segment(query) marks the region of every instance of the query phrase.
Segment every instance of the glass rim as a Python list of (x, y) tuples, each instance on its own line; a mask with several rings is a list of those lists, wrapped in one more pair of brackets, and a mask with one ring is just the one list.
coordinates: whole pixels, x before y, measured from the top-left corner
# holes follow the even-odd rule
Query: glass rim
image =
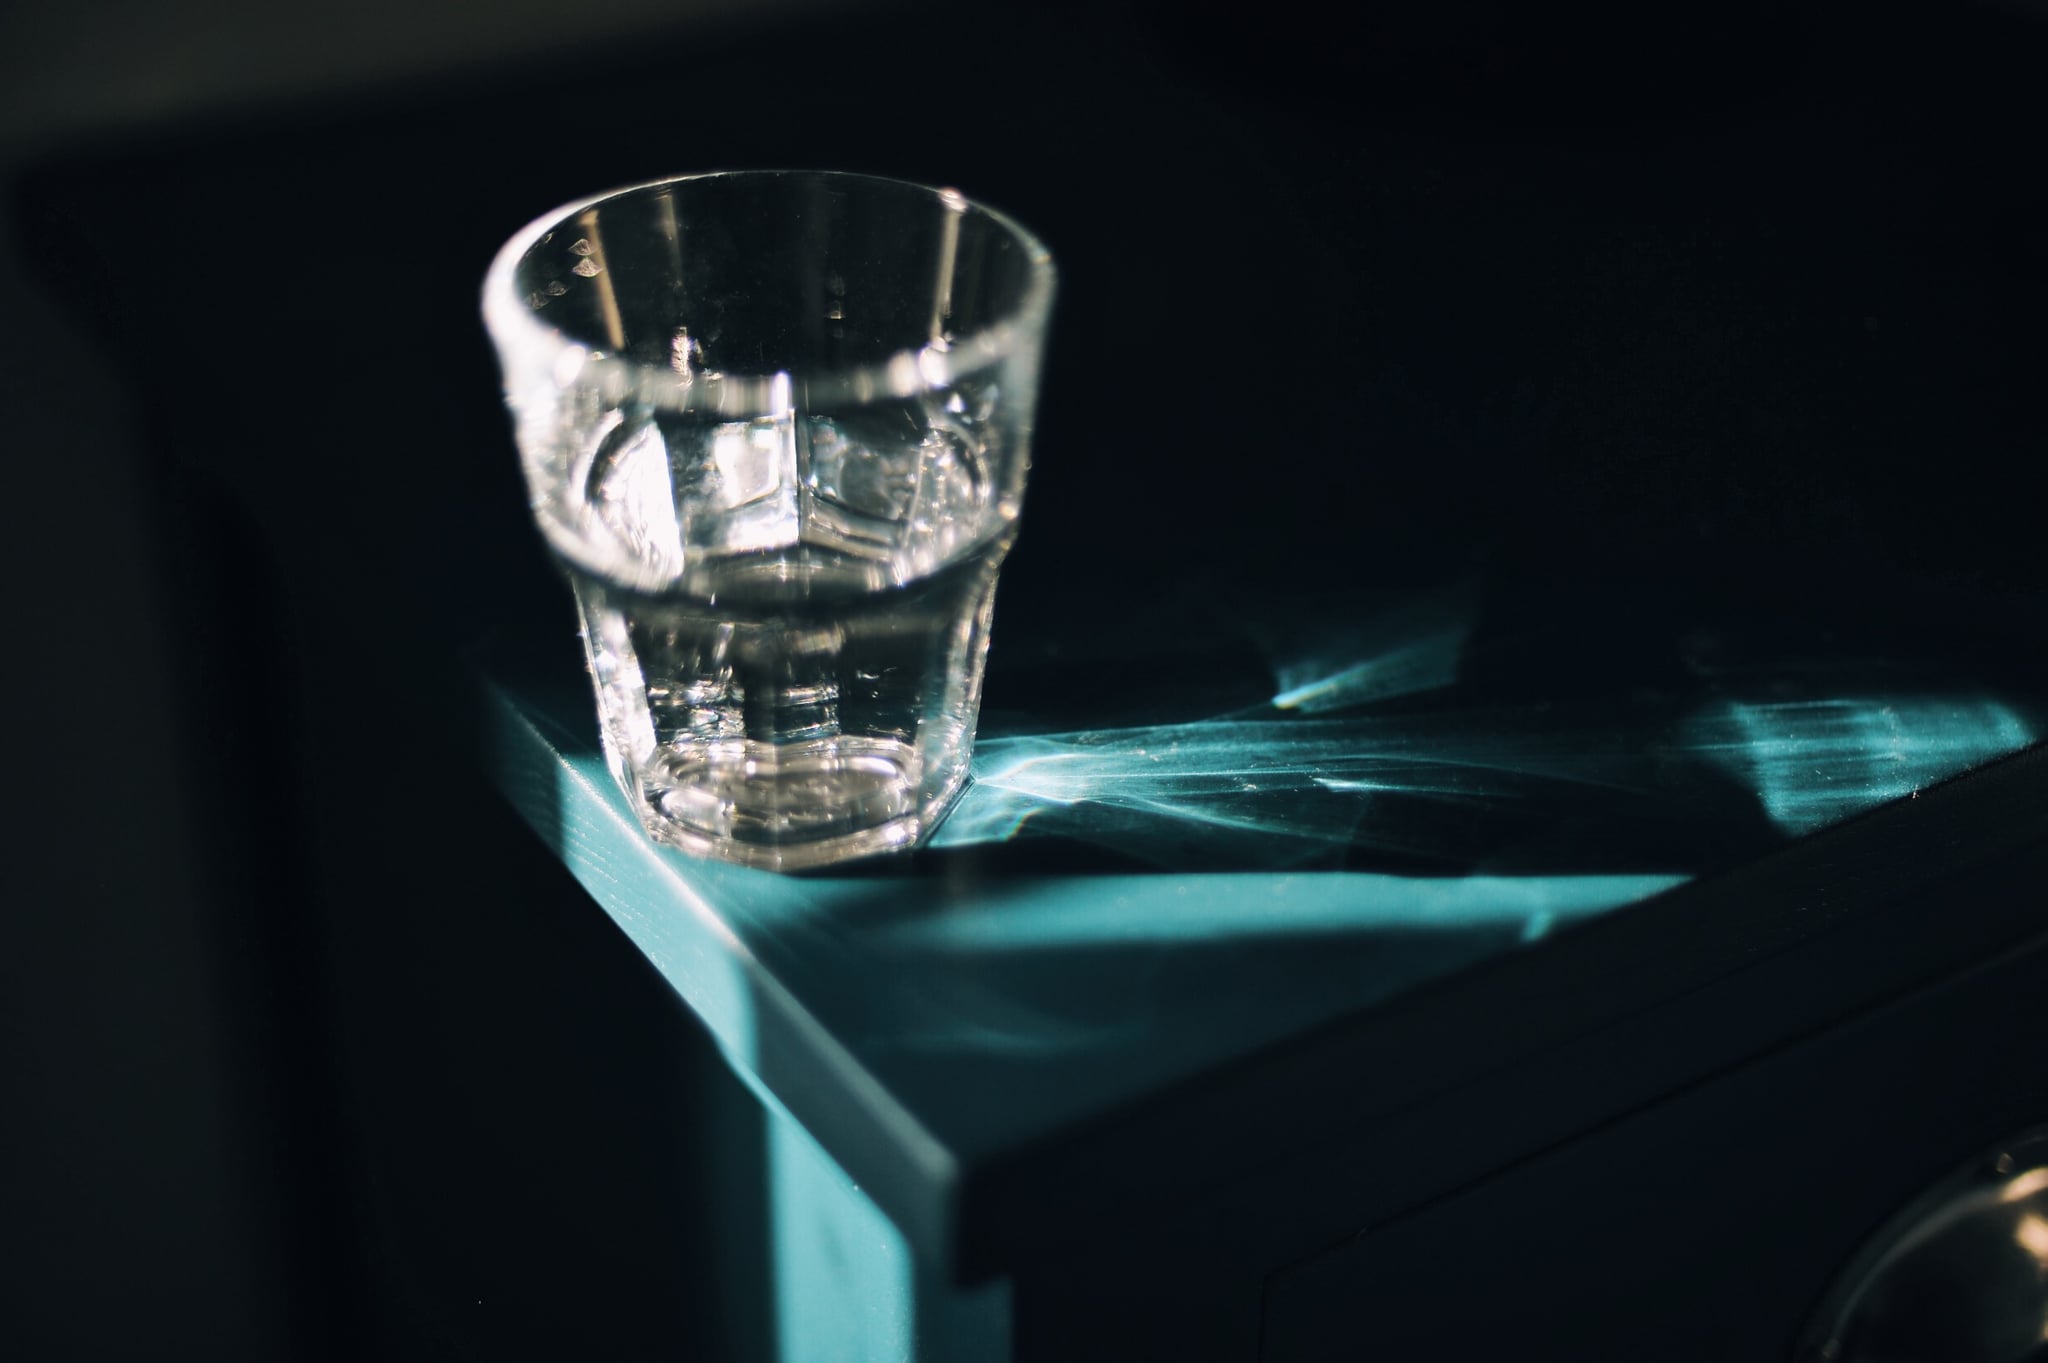
[[(655, 408), (750, 416), (766, 410), (784, 390), (777, 385), (796, 382), (808, 402), (865, 401), (935, 392), (1039, 344), (1055, 291), (1057, 267), (1038, 237), (1011, 217), (956, 190), (849, 170), (754, 169), (693, 172), (625, 185), (570, 202), (540, 215), (510, 237), (498, 251), (483, 282), (483, 322), (500, 350), (548, 356), (557, 383), (597, 387), (607, 401), (635, 400)], [(882, 361), (847, 367), (757, 373), (696, 374), (685, 382), (671, 369), (598, 350), (541, 320), (516, 289), (518, 266), (535, 246), (582, 214), (616, 200), (701, 180), (794, 176), (894, 186), (932, 195), (936, 203), (955, 195), (967, 211), (983, 215), (1016, 240), (1025, 251), (1027, 278), (1022, 299), (999, 319), (943, 345), (901, 349)]]

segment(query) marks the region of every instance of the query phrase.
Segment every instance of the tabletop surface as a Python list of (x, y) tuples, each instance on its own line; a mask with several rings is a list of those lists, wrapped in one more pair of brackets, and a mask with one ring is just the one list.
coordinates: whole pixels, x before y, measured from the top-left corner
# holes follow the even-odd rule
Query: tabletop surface
[(499, 640), (481, 653), (502, 788), (707, 1023), (736, 1065), (779, 1101), (791, 1086), (832, 1089), (809, 1120), (859, 1128), (944, 1200), (974, 1166), (1075, 1130), (1172, 1085), (1501, 954), (1536, 947), (1587, 919), (1646, 901), (2031, 744), (2044, 721), (2038, 681), (1953, 599), (1888, 586), (1865, 610), (1798, 599), (1763, 611), (1747, 587), (1503, 582), (1478, 576), (1417, 590), (1263, 602), (1186, 591), (1110, 632), (1028, 621), (997, 639), (970, 791), (923, 851), (834, 873), (795, 877), (710, 864), (652, 844), (637, 828), (604, 766), (573, 632)]

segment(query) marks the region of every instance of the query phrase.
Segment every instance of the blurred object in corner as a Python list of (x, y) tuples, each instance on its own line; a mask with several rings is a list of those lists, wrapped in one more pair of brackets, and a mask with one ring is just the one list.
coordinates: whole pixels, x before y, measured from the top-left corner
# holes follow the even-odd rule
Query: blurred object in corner
[[(218, 115), (252, 103), (360, 96), (391, 84), (480, 73), (499, 66), (589, 60), (605, 45), (730, 23), (784, 22), (845, 8), (851, 0), (587, 0), (570, 8), (537, 0), (322, 0), (306, 5), (276, 5), (263, 0), (12, 0), (0, 9), (0, 155), (84, 136), (115, 134), (160, 121)], [(884, 8), (887, 0), (863, 0), (871, 8)]]

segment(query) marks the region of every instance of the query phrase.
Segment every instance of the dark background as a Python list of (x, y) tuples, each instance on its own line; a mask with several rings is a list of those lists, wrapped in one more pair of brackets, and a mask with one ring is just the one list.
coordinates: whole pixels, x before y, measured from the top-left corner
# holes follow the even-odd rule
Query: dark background
[[(4, 377), (9, 789), (0, 924), (0, 1311), (24, 1358), (746, 1356), (764, 1339), (763, 1305), (743, 1290), (764, 1249), (705, 1229), (759, 1195), (747, 1106), (681, 1004), (460, 762), (467, 698), (457, 647), (499, 623), (571, 617), (526, 518), (475, 292), (496, 244), (540, 210), (609, 184), (710, 167), (815, 164), (957, 185), (1032, 224), (1063, 266), (1025, 540), (1004, 577), (1003, 620), (1017, 637), (1115, 626), (1192, 580), (1238, 595), (1434, 583), (1475, 567), (1521, 590), (1594, 579), (1766, 609), (1792, 598), (1871, 630), (1905, 607), (1955, 619), (1960, 643), (2030, 662), (2039, 623), (2038, 479), (2048, 262), (2041, 164), (2048, 30), (2029, 8), (1958, 4), (1359, 6), (1340, 19), (1304, 4), (665, 7), (623, 1), (584, 13), (522, 5), (259, 20), (237, 5), (30, 5), (7, 18)], [(996, 650), (989, 703), (1025, 671)], [(1599, 666), (1598, 638), (1559, 641)]]

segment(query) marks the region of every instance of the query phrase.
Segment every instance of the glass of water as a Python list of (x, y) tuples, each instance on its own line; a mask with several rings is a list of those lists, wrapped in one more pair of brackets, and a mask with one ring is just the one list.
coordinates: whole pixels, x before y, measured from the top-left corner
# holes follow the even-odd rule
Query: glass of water
[(938, 823), (966, 783), (997, 572), (1017, 528), (1054, 270), (1046, 250), (1020, 225), (947, 189), (827, 172), (735, 172), (688, 176), (620, 190), (549, 213), (506, 243), (489, 273), (484, 302), (538, 524), (575, 587), (609, 765), (653, 837), (692, 852), (780, 870), (807, 868), (914, 844)]

